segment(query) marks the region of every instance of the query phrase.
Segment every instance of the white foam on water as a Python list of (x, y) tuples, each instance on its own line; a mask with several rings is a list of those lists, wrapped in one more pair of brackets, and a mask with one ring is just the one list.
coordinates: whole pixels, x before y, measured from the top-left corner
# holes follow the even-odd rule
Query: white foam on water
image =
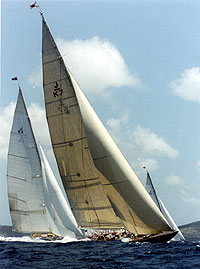
[(61, 240), (57, 240), (51, 241), (45, 240), (38, 238), (32, 238), (28, 236), (16, 237), (8, 237), (0, 236), (0, 241), (13, 242), (27, 242), (31, 243), (29, 242), (36, 243), (67, 243), (72, 242), (87, 241), (87, 239), (80, 239), (72, 238), (67, 236), (65, 237)]

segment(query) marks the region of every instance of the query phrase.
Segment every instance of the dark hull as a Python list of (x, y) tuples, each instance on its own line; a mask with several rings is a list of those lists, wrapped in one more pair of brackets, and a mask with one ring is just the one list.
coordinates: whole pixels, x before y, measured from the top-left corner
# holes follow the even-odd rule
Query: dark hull
[(104, 232), (97, 234), (95, 234), (95, 233), (90, 236), (87, 237), (90, 239), (96, 241), (105, 241), (126, 240), (129, 242), (144, 242), (157, 243), (161, 243), (166, 242), (172, 239), (178, 232), (179, 231), (166, 231), (156, 234), (136, 236), (130, 233), (131, 234), (126, 234), (113, 232), (113, 233)]
[(130, 241), (133, 242), (142, 242), (159, 243), (168, 242), (170, 240), (179, 232), (177, 231), (171, 231), (167, 232), (163, 232), (158, 234), (146, 236), (139, 238), (141, 237), (136, 238)]

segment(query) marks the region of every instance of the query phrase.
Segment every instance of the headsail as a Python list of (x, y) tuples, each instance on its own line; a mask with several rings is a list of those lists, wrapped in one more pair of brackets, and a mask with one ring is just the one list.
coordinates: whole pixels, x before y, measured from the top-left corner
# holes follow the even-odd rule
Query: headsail
[[(66, 191), (74, 214), (79, 225), (87, 227), (97, 228), (107, 227), (119, 227), (126, 222), (137, 233), (143, 234), (156, 233), (160, 231), (172, 230), (163, 216), (153, 202), (112, 139), (89, 103), (73, 77), (67, 69), (60, 54), (47, 25), (43, 17), (43, 40), (42, 44), (43, 64), (43, 84), (45, 100), (46, 112), (53, 148), (62, 180)], [(114, 194), (118, 194), (119, 200)], [(127, 210), (125, 215), (123, 208)]]
[(8, 153), (7, 176), (8, 190), (8, 194), (10, 210), (13, 227), (16, 231), (23, 232), (51, 232), (48, 220), (47, 211), (45, 205), (43, 190), (42, 175), (40, 160), (35, 140), (26, 108), (21, 91), (20, 89), (19, 92), (10, 136), (10, 140)]
[(176, 231), (178, 231), (178, 234), (174, 237), (176, 238), (180, 238), (180, 240), (185, 240), (184, 236), (183, 235), (177, 226), (175, 222), (171, 216), (161, 200), (157, 195), (151, 179), (149, 172), (147, 171), (146, 185), (146, 189), (149, 194), (164, 216), (172, 228)]
[(52, 219), (54, 223), (54, 233), (59, 235), (66, 236), (73, 236), (72, 232), (78, 237), (83, 237), (83, 236), (77, 225), (76, 221), (67, 202), (53, 173), (45, 155), (42, 149), (41, 145), (40, 144), (40, 149), (42, 156), (43, 161), (42, 164), (44, 187), (44, 192), (45, 202)]

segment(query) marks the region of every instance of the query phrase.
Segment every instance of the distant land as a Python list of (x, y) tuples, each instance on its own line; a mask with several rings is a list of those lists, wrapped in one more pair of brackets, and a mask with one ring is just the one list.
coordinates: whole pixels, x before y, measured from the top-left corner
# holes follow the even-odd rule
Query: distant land
[(200, 221), (195, 221), (197, 222), (194, 222), (184, 225), (179, 226), (180, 231), (182, 232), (186, 240), (193, 240), (195, 241), (200, 240)]

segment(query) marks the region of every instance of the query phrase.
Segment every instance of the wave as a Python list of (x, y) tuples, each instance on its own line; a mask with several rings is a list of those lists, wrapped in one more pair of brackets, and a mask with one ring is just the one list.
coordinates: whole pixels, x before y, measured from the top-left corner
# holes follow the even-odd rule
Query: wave
[(68, 243), (72, 242), (89, 241), (85, 239), (80, 239), (72, 238), (67, 236), (65, 237), (61, 240), (56, 240), (50, 241), (38, 238), (32, 238), (28, 236), (16, 237), (8, 237), (0, 236), (0, 241), (11, 242), (18, 242), (39, 243)]

